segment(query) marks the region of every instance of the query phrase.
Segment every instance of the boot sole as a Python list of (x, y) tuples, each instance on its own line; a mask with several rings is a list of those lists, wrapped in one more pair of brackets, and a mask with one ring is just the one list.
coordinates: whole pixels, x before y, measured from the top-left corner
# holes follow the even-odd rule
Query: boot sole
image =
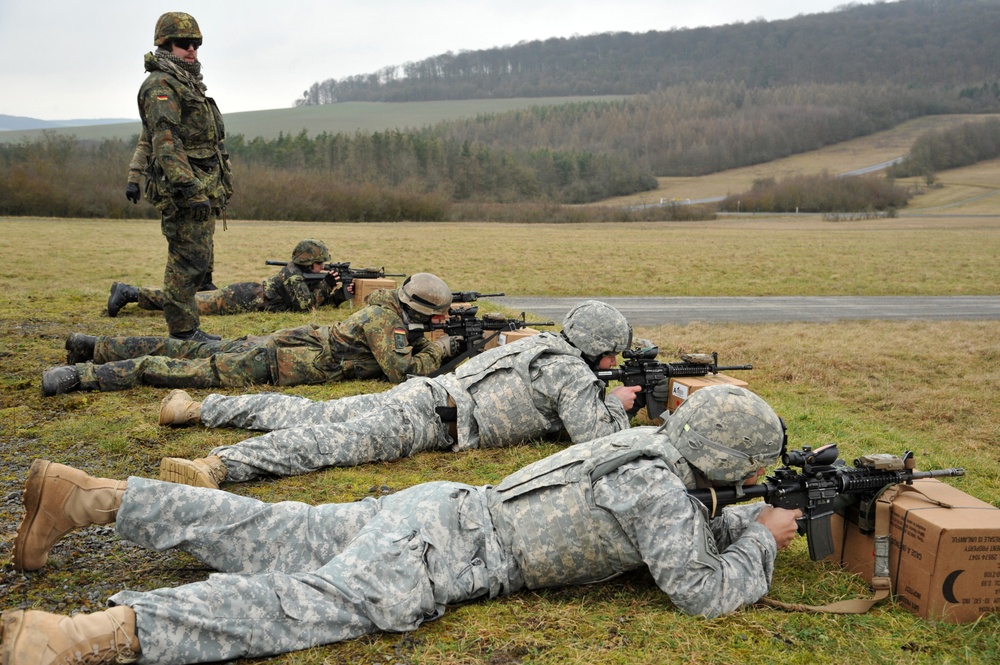
[(9, 610), (3, 612), (0, 616), (0, 665), (13, 665), (13, 648), (19, 633), (23, 625), (25, 612), (24, 610)]
[(206, 487), (218, 490), (219, 486), (213, 482), (210, 483), (204, 480), (204, 473), (200, 472), (189, 463), (189, 460), (178, 458), (162, 458), (160, 465), (160, 480), (174, 483), (197, 487)]
[(15, 569), (20, 572), (37, 570), (44, 566), (44, 561), (39, 567), (27, 569), (24, 564), (23, 544), (36, 519), (41, 501), (43, 482), (42, 482), (50, 462), (46, 460), (36, 459), (30, 467), (22, 496), (22, 501), (25, 508), (25, 515), (17, 532), (14, 543), (12, 555), (12, 562)]

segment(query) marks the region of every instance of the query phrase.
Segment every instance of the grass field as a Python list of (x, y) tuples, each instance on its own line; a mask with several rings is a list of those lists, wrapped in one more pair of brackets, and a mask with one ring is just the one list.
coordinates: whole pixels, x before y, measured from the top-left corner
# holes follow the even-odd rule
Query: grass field
[[(812, 217), (732, 219), (704, 223), (572, 225), (246, 223), (235, 219), (216, 234), (216, 282), (227, 283), (270, 275), (263, 260), (284, 258), (299, 238), (324, 238), (336, 259), (383, 266), (391, 272), (435, 271), (457, 290), (504, 291), (512, 295), (939, 295), (996, 294), (1000, 285), (1000, 214), (915, 217), (831, 224)], [(963, 625), (925, 622), (889, 602), (860, 617), (789, 613), (757, 607), (711, 621), (684, 616), (640, 573), (602, 585), (532, 593), (459, 607), (410, 635), (379, 635), (256, 662), (308, 665), (331, 663), (517, 664), (526, 663), (993, 663), (1000, 659), (1000, 613)], [(948, 482), (1000, 508), (1000, 321), (903, 323), (863, 321), (829, 324), (691, 325), (638, 328), (636, 334), (656, 341), (669, 361), (682, 351), (717, 351), (729, 361), (753, 363), (755, 370), (740, 374), (786, 418), (793, 447), (837, 441), (847, 460), (864, 453), (915, 451), (920, 467), (965, 466), (969, 475)], [(44, 399), (39, 391), (41, 369), (64, 361), (66, 334), (163, 334), (163, 318), (130, 305), (114, 320), (102, 314), (112, 279), (152, 285), (161, 280), (165, 244), (156, 223), (0, 218), (0, 360), (0, 562), (6, 562), (22, 511), (19, 492), (32, 458), (46, 457), (110, 477), (154, 476), (162, 455), (196, 455), (248, 436), (239, 430), (161, 429), (155, 419), (164, 390), (141, 388), (115, 393), (76, 393)], [(95, 609), (120, 588), (145, 589), (203, 579), (209, 572), (184, 554), (147, 552), (116, 539), (107, 527), (75, 532), (58, 545), (43, 572), (25, 575), (0, 567), (0, 593), (4, 607), (33, 607), (62, 612)], [(351, 501), (436, 478), (486, 484), (559, 448), (552, 441), (509, 449), (421, 455), (396, 462), (230, 486), (232, 491), (268, 500)], [(812, 563), (801, 540), (780, 554), (771, 595), (783, 601), (817, 603), (868, 594), (864, 582), (829, 563)], [(230, 337), (347, 317), (345, 309), (332, 312), (205, 318), (203, 328)], [(386, 383), (351, 383), (291, 388), (287, 391), (320, 399), (387, 388)]]
[[(748, 191), (755, 180), (769, 178), (781, 180), (797, 175), (826, 173), (837, 175), (887, 162), (906, 155), (915, 139), (927, 132), (944, 130), (962, 124), (995, 115), (949, 115), (926, 116), (905, 122), (893, 129), (765, 163), (692, 178), (659, 178), (659, 187), (655, 190), (604, 201), (600, 205), (634, 205), (654, 203), (664, 199), (697, 199), (724, 196)], [(948, 192), (955, 200), (963, 200), (979, 194), (997, 192), (1000, 187), (1000, 161), (996, 160), (941, 174), (940, 183), (949, 185)], [(910, 203), (909, 210), (939, 205), (941, 189), (932, 189)], [(993, 200), (984, 204), (993, 212), (1000, 210), (1000, 202)], [(906, 181), (920, 185), (920, 178)]]

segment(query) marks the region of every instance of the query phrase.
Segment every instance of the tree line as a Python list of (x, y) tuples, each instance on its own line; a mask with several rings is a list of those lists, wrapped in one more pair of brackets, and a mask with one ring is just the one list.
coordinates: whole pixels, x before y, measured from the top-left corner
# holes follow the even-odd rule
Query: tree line
[(1000, 28), (1000, 0), (908, 0), (901, 2), (846, 5), (833, 12), (805, 15), (783, 21), (738, 23), (716, 27), (639, 33), (610, 33), (532, 41), (476, 51), (448, 52), (419, 61), (383, 67), (375, 72), (317, 82), (304, 91), (296, 105), (327, 104), (346, 101), (415, 101), (501, 97), (563, 96), (648, 93), (686, 83), (739, 81), (752, 88), (824, 84), (903, 85), (924, 88), (957, 88), (992, 105), (1000, 98), (1000, 82), (997, 78), (995, 40)]
[(956, 168), (1000, 157), (1000, 118), (966, 123), (948, 129), (928, 132), (915, 140), (909, 152), (902, 161), (889, 168), (886, 174), (892, 177), (931, 176), (938, 171)]

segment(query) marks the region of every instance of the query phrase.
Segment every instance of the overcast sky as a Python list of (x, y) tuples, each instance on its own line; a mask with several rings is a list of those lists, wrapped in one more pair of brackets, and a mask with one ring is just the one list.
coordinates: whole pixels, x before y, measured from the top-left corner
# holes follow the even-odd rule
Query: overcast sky
[(4, 54), (0, 70), (0, 114), (59, 120), (85, 118), (138, 118), (135, 95), (144, 77), (142, 56), (151, 49), (155, 20), (165, 11), (185, 11), (197, 18), (205, 39), (199, 55), (209, 93), (225, 113), (289, 107), (314, 82), (371, 72), (385, 66), (419, 60), (448, 51), (475, 50), (540, 39), (610, 32), (639, 32), (789, 18), (797, 15), (832, 11), (845, 0), (619, 0), (311, 0), (220, 0), (180, 3), (157, 0), (0, 0), (0, 41)]

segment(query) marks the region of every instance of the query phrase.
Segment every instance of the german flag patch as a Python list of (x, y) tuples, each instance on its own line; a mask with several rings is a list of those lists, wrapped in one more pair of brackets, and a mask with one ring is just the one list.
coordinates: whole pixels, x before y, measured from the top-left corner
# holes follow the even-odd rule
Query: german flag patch
[(400, 351), (404, 350), (408, 346), (406, 330), (400, 327), (396, 327), (393, 331), (394, 346), (395, 350)]
[(156, 99), (159, 101), (168, 101), (168, 99), (169, 99), (167, 95), (157, 95)]

